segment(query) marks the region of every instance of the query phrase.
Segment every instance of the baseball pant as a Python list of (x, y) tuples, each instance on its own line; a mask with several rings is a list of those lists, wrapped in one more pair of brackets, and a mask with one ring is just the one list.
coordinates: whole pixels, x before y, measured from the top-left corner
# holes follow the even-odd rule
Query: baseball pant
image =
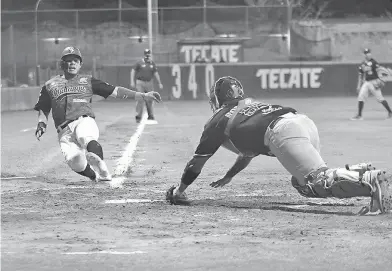
[(384, 99), (381, 89), (382, 83), (380, 79), (374, 79), (376, 80), (366, 81), (362, 84), (362, 85), (358, 94), (358, 101), (360, 101), (364, 102), (369, 95), (370, 94), (372, 94), (378, 100), (376, 101), (382, 102)]
[(265, 135), (264, 140), (265, 145), (269, 147), (271, 152), (288, 172), (297, 179), (299, 185), (306, 185), (305, 179), (307, 175), (323, 167), (327, 167), (320, 154), (320, 141), (317, 126), (306, 115), (289, 113), (282, 116), (283, 118), (277, 122), (275, 126), (272, 129), (268, 128)]
[[(143, 115), (144, 105), (145, 103), (147, 110), (148, 116), (151, 120), (152, 119), (154, 118), (153, 105), (153, 101), (137, 101), (136, 108), (136, 118), (141, 119), (142, 115)], [(148, 81), (136, 80), (136, 88), (138, 92), (146, 93), (147, 92), (153, 91), (153, 84), (152, 80)]]
[(86, 154), (85, 150), (89, 142), (93, 140), (98, 140), (99, 136), (99, 129), (96, 123), (94, 118), (88, 117), (80, 117), (80, 118), (72, 122), (66, 127), (58, 133), (58, 138), (61, 150), (64, 156), (66, 161), (70, 168), (76, 172), (81, 172), (86, 168), (87, 164)]

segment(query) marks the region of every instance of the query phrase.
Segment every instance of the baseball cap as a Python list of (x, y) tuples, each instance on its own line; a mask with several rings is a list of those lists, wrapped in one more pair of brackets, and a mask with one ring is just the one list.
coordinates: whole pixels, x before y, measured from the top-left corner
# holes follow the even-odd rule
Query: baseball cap
[(64, 49), (62, 53), (61, 58), (62, 60), (65, 56), (70, 55), (74, 55), (80, 58), (81, 62), (82, 60), (82, 56), (80, 50), (78, 48), (71, 46), (69, 46)]
[(149, 49), (145, 49), (144, 52), (145, 55), (147, 55), (151, 54), (151, 50)]
[(364, 50), (364, 54), (366, 54), (371, 53), (370, 49), (366, 48)]

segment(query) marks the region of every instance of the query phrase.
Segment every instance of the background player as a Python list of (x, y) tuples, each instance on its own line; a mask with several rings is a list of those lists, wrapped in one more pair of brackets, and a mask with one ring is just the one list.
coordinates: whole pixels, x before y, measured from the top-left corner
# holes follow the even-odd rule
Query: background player
[[(137, 91), (144, 93), (149, 92), (154, 90), (153, 80), (154, 76), (158, 83), (160, 89), (164, 89), (160, 79), (159, 73), (155, 64), (151, 57), (151, 51), (148, 49), (144, 49), (144, 56), (142, 60), (138, 61), (135, 65), (134, 70), (135, 70), (134, 77), (134, 83), (135, 81)], [(152, 124), (156, 123), (153, 109), (153, 105), (152, 101), (138, 101), (136, 107), (136, 117), (135, 115), (136, 122), (140, 122), (143, 114), (144, 104), (146, 105), (148, 116), (149, 123)]]
[(357, 115), (352, 118), (352, 120), (363, 120), (362, 113), (364, 105), (364, 102), (370, 93), (375, 96), (378, 101), (385, 107), (388, 113), (387, 118), (392, 118), (392, 112), (387, 101), (384, 98), (382, 94), (381, 88), (385, 85), (384, 81), (380, 77), (380, 69), (385, 69), (380, 66), (378, 62), (372, 58), (370, 49), (365, 49), (364, 52), (365, 56), (365, 60), (361, 64), (359, 68), (359, 72), (357, 88), (358, 96), (358, 111)]
[(99, 135), (99, 131), (92, 108), (91, 101), (94, 94), (106, 98), (110, 96), (120, 98), (135, 99), (139, 101), (160, 101), (160, 96), (157, 92), (141, 93), (119, 86), (114, 86), (99, 80), (89, 75), (80, 75), (79, 71), (82, 65), (82, 57), (79, 49), (74, 47), (68, 47), (63, 50), (61, 59), (60, 66), (64, 73), (63, 75), (58, 75), (47, 81), (40, 91), (40, 95), (34, 109), (38, 111), (38, 122), (35, 134), (38, 140), (45, 133), (49, 114), (51, 110), (55, 126), (57, 130), (60, 147), (67, 163), (71, 169), (81, 175), (97, 181), (107, 181), (111, 180), (111, 176), (104, 160), (102, 148), (98, 141)]
[(187, 164), (182, 175), (180, 185), (169, 189), (166, 194), (166, 199), (173, 204), (189, 204), (185, 191), (199, 175), (207, 160), (222, 146), (238, 154), (237, 159), (234, 164), (227, 172), (223, 178), (210, 184), (213, 187), (221, 187), (229, 183), (236, 174), (245, 169), (253, 158), (259, 155), (275, 156), (286, 170), (293, 176), (291, 182), (301, 195), (308, 197), (322, 198), (329, 197), (347, 198), (364, 196), (371, 197), (371, 205), (365, 209), (364, 213), (370, 210), (385, 212), (392, 207), (392, 199), (387, 193), (387, 180), (383, 171), (371, 169), (369, 164), (364, 163), (343, 168), (329, 168), (320, 155), (320, 145), (318, 131), (313, 121), (306, 116), (289, 107), (268, 104), (244, 97), (242, 85), (237, 79), (230, 77), (224, 77), (217, 80), (211, 90), (210, 101), (214, 113), (205, 126), (198, 146), (193, 157)]

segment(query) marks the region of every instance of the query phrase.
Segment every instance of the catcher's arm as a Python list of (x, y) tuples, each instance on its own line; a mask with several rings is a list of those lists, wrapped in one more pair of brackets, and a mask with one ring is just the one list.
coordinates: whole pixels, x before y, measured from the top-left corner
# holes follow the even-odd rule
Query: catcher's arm
[(236, 160), (234, 164), (227, 172), (223, 178), (217, 181), (211, 183), (210, 186), (215, 188), (220, 187), (222, 187), (227, 184), (231, 182), (232, 178), (248, 166), (253, 157), (249, 157), (241, 155), (239, 155)]
[(224, 177), (225, 178), (232, 178), (248, 166), (253, 157), (248, 157), (240, 155), (239, 155), (236, 160), (232, 167), (228, 170)]
[(214, 119), (210, 119), (206, 125), (202, 135), (199, 143), (191, 160), (187, 164), (182, 175), (181, 182), (186, 185), (190, 185), (198, 176), (201, 172), (205, 164), (209, 158), (213, 156), (223, 143), (226, 139), (224, 132), (224, 126), (217, 124)]

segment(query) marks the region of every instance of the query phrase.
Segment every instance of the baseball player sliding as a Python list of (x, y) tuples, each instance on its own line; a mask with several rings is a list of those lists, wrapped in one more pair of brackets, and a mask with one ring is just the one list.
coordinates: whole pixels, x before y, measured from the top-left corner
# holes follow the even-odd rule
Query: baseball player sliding
[(357, 89), (358, 95), (358, 111), (357, 115), (352, 118), (352, 120), (363, 120), (362, 113), (365, 101), (367, 97), (371, 94), (384, 106), (388, 113), (387, 118), (392, 118), (392, 112), (390, 107), (388, 103), (383, 96), (381, 89), (385, 84), (381, 76), (386, 69), (380, 66), (378, 62), (374, 59), (372, 57), (370, 49), (364, 49), (365, 59), (359, 67), (359, 72)]
[[(160, 76), (155, 63), (151, 57), (151, 51), (148, 49), (144, 49), (144, 58), (136, 63), (134, 69), (135, 73), (134, 74), (134, 83), (135, 81), (137, 91), (142, 93), (149, 92), (154, 90), (153, 80), (154, 76), (158, 83), (160, 89), (164, 89), (160, 79)], [(154, 116), (153, 105), (152, 101), (138, 101), (136, 107), (136, 117), (135, 115), (136, 122), (140, 122), (143, 114), (144, 104), (146, 104), (147, 111), (148, 117), (148, 124), (155, 124), (157, 123)]]
[(208, 159), (222, 146), (239, 155), (234, 164), (221, 179), (210, 184), (213, 188), (222, 187), (231, 182), (234, 176), (247, 167), (253, 158), (259, 155), (264, 155), (276, 157), (282, 165), (292, 176), (291, 182), (293, 186), (302, 196), (317, 198), (335, 197), (339, 198), (362, 197), (371, 197), (371, 204), (359, 212), (363, 215), (369, 211), (385, 213), (392, 208), (392, 196), (388, 190), (388, 182), (384, 172), (371, 168), (370, 164), (363, 163), (342, 168), (329, 168), (320, 155), (320, 142), (317, 128), (313, 121), (306, 116), (297, 112), (294, 108), (271, 104), (267, 104), (250, 98), (245, 98), (242, 84), (235, 78), (227, 76), (217, 80), (211, 90), (210, 99), (213, 115), (205, 126), (198, 146), (193, 157), (186, 165), (178, 187), (172, 186), (166, 193), (166, 200), (173, 204), (190, 204), (185, 191), (197, 178)]
[(118, 98), (129, 99), (134, 99), (139, 101), (160, 102), (160, 95), (156, 92), (141, 93), (119, 86), (115, 86), (99, 80), (89, 75), (83, 75), (78, 73), (82, 65), (82, 57), (79, 49), (74, 47), (68, 47), (63, 50), (60, 65), (64, 74), (56, 76), (45, 83), (40, 92), (40, 95), (34, 109), (38, 111), (38, 122), (35, 134), (38, 141), (45, 132), (47, 127), (48, 115), (52, 111), (53, 120), (58, 133), (58, 139), (61, 150), (69, 167), (75, 172), (92, 180), (99, 181), (111, 181), (111, 175), (105, 162), (104, 159), (102, 146), (98, 143), (99, 134), (99, 130), (95, 121), (95, 116), (93, 112), (91, 103), (93, 95), (99, 95), (105, 98), (110, 96)]

